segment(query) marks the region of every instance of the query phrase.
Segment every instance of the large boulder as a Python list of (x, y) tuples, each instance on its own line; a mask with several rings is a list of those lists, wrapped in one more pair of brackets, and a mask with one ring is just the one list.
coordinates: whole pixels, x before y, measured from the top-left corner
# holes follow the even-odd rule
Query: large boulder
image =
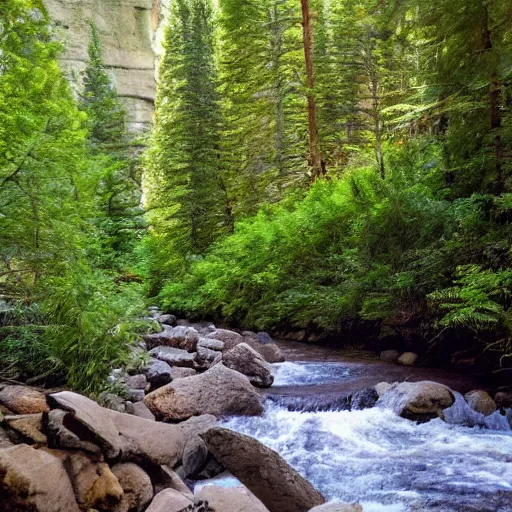
[(117, 478), (112, 472), (109, 466), (97, 458), (93, 458), (80, 451), (54, 450), (45, 450), (60, 460), (66, 470), (72, 485), (76, 500), (82, 510), (96, 509), (101, 510), (111, 510), (112, 506), (119, 503), (123, 496), (123, 490)]
[(238, 344), (243, 342), (243, 337), (239, 334), (233, 331), (228, 330), (224, 329), (215, 329), (215, 330), (205, 335), (205, 338), (210, 339), (218, 340), (224, 343), (224, 350), (229, 350)]
[(263, 411), (259, 396), (247, 378), (238, 372), (227, 368), (222, 364), (218, 364), (202, 374), (177, 380), (146, 395), (144, 401), (153, 414), (159, 419), (175, 421), (182, 420), (201, 414), (212, 414), (218, 417), (225, 415), (260, 415)]
[(148, 381), (154, 389), (155, 389), (171, 382), (173, 379), (171, 366), (167, 363), (158, 359), (151, 358), (148, 363), (141, 368), (141, 370), (145, 375)]
[(454, 404), (455, 398), (451, 390), (445, 385), (429, 381), (421, 381), (419, 382), (405, 382), (393, 384), (390, 389), (380, 396), (378, 403), (381, 407), (387, 408), (392, 410), (397, 414), (402, 417), (416, 421), (424, 422), (437, 417), (442, 417), (442, 411)]
[(149, 348), (160, 346), (167, 346), (185, 350), (189, 352), (195, 352), (197, 344), (200, 338), (198, 331), (191, 327), (180, 326), (174, 327), (166, 325), (161, 333), (150, 334), (143, 337)]
[(278, 346), (269, 335), (265, 332), (254, 333), (246, 330), (243, 334), (243, 341), (253, 348), (255, 350), (269, 363), (283, 362), (285, 360)]
[(259, 499), (254, 496), (248, 489), (243, 486), (229, 487), (224, 487), (213, 485), (206, 485), (199, 488), (195, 495), (196, 502), (203, 501), (208, 502), (209, 506), (216, 511), (229, 512), (268, 512), (268, 510)]
[(498, 409), (495, 402), (488, 393), (482, 390), (474, 390), (467, 393), (464, 396), (467, 402), (471, 408), (478, 412), (487, 416), (493, 413)]
[[(108, 459), (119, 459), (125, 461), (148, 462), (173, 466), (181, 459), (185, 442), (185, 435), (179, 427), (148, 420), (127, 414), (115, 412), (101, 407), (93, 401), (83, 396), (67, 391), (49, 395), (49, 401), (52, 408), (58, 408), (66, 411), (69, 415), (63, 419), (63, 426), (78, 438), (90, 442), (94, 445), (101, 447), (102, 451)], [(55, 439), (57, 446), (61, 442)]]
[(0, 502), (3, 510), (10, 512), (80, 512), (74, 493), (71, 482), (61, 461), (52, 455), (44, 451), (35, 449), (26, 445), (18, 445), (11, 448), (0, 450)]
[(190, 353), (185, 350), (167, 346), (158, 346), (149, 351), (149, 355), (155, 358), (165, 362), (172, 367), (172, 366), (176, 366), (193, 368), (195, 365), (195, 354)]
[(247, 376), (252, 384), (257, 387), (266, 388), (270, 387), (273, 383), (274, 379), (270, 365), (263, 358), (258, 352), (245, 343), (240, 343), (223, 354), (223, 364), (228, 367), (241, 373)]
[(175, 490), (170, 488), (162, 491), (156, 495), (150, 505), (145, 512), (180, 512), (193, 504), (192, 500)]
[(44, 394), (39, 391), (28, 387), (17, 385), (9, 385), (0, 390), (0, 403), (16, 414), (34, 414), (47, 412), (48, 408)]
[(2, 423), (3, 428), (7, 431), (16, 442), (16, 444), (26, 443), (27, 444), (40, 444), (45, 445), (48, 441), (47, 437), (44, 433), (42, 423), (43, 413), (24, 415), (12, 416), (5, 416)]
[(116, 476), (123, 491), (123, 495), (121, 501), (113, 508), (113, 512), (142, 512), (152, 500), (153, 496), (153, 486), (150, 478), (146, 472), (136, 464), (130, 463), (120, 463), (112, 466), (112, 473)]
[(308, 512), (312, 507), (325, 503), (325, 498), (304, 478), (285, 462), (281, 456), (255, 439), (224, 428), (214, 427), (201, 435), (211, 452), (221, 464), (245, 485), (267, 508), (271, 512)]

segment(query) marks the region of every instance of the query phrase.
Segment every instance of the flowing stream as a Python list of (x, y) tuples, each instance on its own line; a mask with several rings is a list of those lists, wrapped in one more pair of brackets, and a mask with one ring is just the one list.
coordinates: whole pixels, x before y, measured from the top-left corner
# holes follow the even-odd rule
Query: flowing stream
[[(433, 370), (408, 369), (361, 357), (348, 357), (322, 350), (286, 344), (284, 348), (289, 362), (274, 365), (275, 385), (264, 393), (265, 413), (262, 417), (249, 418), (243, 417), (226, 418), (225, 426), (254, 437), (278, 452), (296, 469), (322, 491), (329, 500), (359, 501), (368, 512), (512, 512), (512, 434), (510, 430), (510, 417), (501, 416), (498, 411), (491, 420), (468, 412), (460, 395), (451, 413), (452, 422), (477, 425), (487, 423), (489, 428), (478, 426), (471, 428), (458, 424), (449, 424), (439, 419), (423, 424), (416, 424), (379, 407), (353, 411), (345, 410), (339, 396), (384, 380), (438, 380), (463, 393), (476, 386), (470, 379)], [(235, 480), (227, 478), (222, 484), (231, 485)]]

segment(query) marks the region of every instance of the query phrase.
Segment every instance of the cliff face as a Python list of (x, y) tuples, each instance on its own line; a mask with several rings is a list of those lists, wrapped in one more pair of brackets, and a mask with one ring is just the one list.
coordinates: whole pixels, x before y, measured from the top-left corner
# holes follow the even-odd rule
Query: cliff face
[(76, 87), (80, 88), (80, 75), (88, 60), (87, 51), (91, 36), (90, 21), (96, 23), (102, 44), (105, 62), (109, 68), (119, 96), (127, 108), (130, 129), (135, 132), (143, 131), (151, 126), (156, 92), (155, 71), (155, 61), (160, 49), (160, 41), (168, 0), (44, 0), (59, 38), (64, 42), (66, 50), (62, 58), (62, 63)]

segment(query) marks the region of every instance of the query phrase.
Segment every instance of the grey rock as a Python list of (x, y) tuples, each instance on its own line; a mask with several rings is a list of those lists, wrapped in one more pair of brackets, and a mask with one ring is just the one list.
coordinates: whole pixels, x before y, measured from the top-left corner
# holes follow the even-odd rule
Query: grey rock
[(147, 385), (147, 377), (143, 374), (139, 374), (131, 376), (126, 376), (124, 381), (126, 388), (131, 389), (135, 389), (144, 390)]
[(125, 399), (113, 393), (108, 392), (104, 392), (99, 395), (98, 402), (101, 406), (118, 412), (123, 413), (126, 411)]
[(208, 449), (204, 441), (197, 435), (189, 437), (185, 445), (182, 462), (184, 474), (187, 478), (191, 478), (198, 474), (203, 469), (207, 462), (208, 454)]
[(360, 410), (373, 407), (377, 402), (379, 398), (379, 394), (377, 392), (374, 388), (367, 388), (359, 391), (353, 394), (351, 398), (351, 409), (356, 410)]
[(176, 366), (193, 368), (195, 364), (195, 354), (192, 354), (184, 350), (172, 347), (164, 346), (159, 346), (149, 351), (150, 355), (155, 358), (165, 362), (171, 366)]
[(177, 317), (171, 314), (165, 314), (158, 317), (157, 316), (157, 321), (161, 324), (165, 324), (171, 326), (175, 326), (177, 322)]
[(134, 403), (128, 401), (126, 405), (127, 409), (127, 413), (135, 416), (154, 421), (155, 417), (147, 407), (142, 401)]
[(167, 384), (172, 381), (172, 373), (171, 366), (167, 363), (163, 361), (156, 359), (152, 359), (140, 370), (144, 372), (148, 381), (152, 386), (153, 388), (157, 388)]
[(268, 510), (248, 489), (243, 486), (230, 487), (230, 488), (213, 485), (204, 485), (195, 494), (196, 501), (203, 501), (208, 503), (215, 511), (230, 512), (268, 512)]
[[(146, 392), (142, 389), (127, 389), (125, 392), (126, 399), (132, 402), (140, 402), (144, 399), (145, 393)], [(128, 412), (126, 408), (126, 402), (125, 404), (125, 411), (123, 412)]]
[(203, 338), (205, 337), (201, 338), (200, 339), (198, 343), (198, 347), (203, 347), (211, 350), (218, 351), (223, 351), (225, 346), (224, 342), (223, 342), (219, 340), (208, 338)]
[(240, 372), (248, 377), (251, 383), (255, 386), (265, 388), (270, 387), (273, 383), (274, 379), (270, 365), (263, 358), (258, 352), (245, 343), (241, 343), (223, 353), (223, 364), (229, 368)]
[(191, 505), (192, 507), (194, 502), (176, 490), (170, 488), (162, 491), (156, 495), (150, 505), (145, 512), (181, 512)]
[(380, 354), (380, 360), (385, 362), (392, 363), (396, 363), (400, 357), (400, 353), (396, 350), (385, 350), (387, 351), (382, 351)]
[(144, 336), (145, 341), (150, 348), (161, 346), (165, 346), (185, 350), (189, 352), (195, 352), (200, 336), (197, 330), (191, 327), (178, 326), (176, 327), (165, 326), (163, 331), (159, 333), (151, 334)]

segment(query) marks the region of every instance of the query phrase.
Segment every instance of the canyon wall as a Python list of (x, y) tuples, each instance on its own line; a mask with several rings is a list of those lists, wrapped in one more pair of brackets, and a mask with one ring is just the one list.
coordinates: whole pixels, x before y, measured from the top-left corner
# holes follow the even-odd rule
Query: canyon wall
[(161, 50), (161, 37), (167, 10), (168, 0), (44, 0), (54, 26), (56, 35), (64, 44), (66, 49), (61, 59), (63, 66), (77, 90), (81, 85), (81, 73), (86, 66), (88, 59), (88, 48), (91, 37), (90, 21), (96, 24), (101, 40), (105, 63), (109, 70), (119, 96), (128, 111), (129, 129), (134, 132), (143, 132), (151, 126), (156, 92), (155, 69), (155, 62)]

